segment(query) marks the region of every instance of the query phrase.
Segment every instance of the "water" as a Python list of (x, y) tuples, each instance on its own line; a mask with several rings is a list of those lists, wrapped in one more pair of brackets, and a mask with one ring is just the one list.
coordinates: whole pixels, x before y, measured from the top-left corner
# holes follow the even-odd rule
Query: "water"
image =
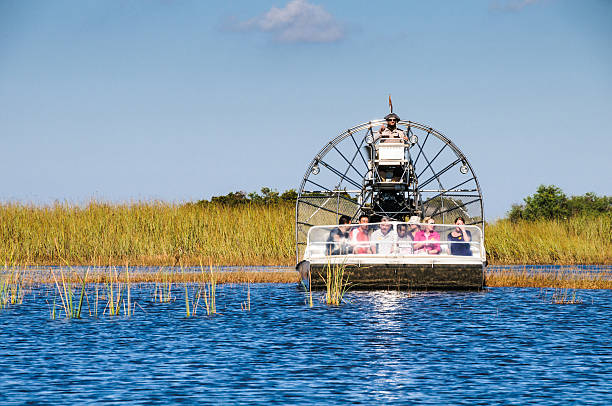
[(260, 284), (250, 286), (251, 311), (241, 311), (241, 303), (247, 300), (246, 285), (218, 286), (217, 303), (219, 315), (210, 318), (202, 307), (195, 318), (186, 319), (182, 285), (175, 288), (176, 300), (167, 304), (152, 302), (152, 285), (134, 285), (131, 293), (140, 306), (132, 317), (86, 316), (79, 320), (50, 319), (51, 287), (39, 287), (27, 295), (23, 304), (0, 310), (0, 404), (134, 403), (138, 404), (183, 403), (358, 403), (503, 404), (610, 403), (612, 399), (612, 292), (607, 290), (575, 291), (584, 304), (559, 306), (551, 303), (552, 290), (492, 288), (482, 292), (349, 292), (343, 305), (336, 308), (324, 305), (321, 292), (314, 295), (314, 308), (305, 305), (305, 294), (292, 285)]

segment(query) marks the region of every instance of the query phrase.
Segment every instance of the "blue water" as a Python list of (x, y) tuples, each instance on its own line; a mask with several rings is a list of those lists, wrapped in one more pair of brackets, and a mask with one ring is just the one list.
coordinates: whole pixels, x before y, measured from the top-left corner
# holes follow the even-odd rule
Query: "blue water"
[(134, 285), (131, 298), (139, 303), (132, 317), (89, 316), (86, 306), (82, 320), (51, 319), (52, 287), (40, 287), (27, 294), (23, 303), (0, 310), (0, 404), (134, 403), (139, 404), (197, 403), (257, 403), (344, 404), (348, 403), (501, 404), (604, 404), (612, 402), (612, 290), (575, 291), (583, 303), (575, 305), (551, 304), (552, 290), (505, 288), (492, 288), (482, 292), (349, 292), (343, 305), (331, 308), (321, 301), (322, 293), (314, 293), (314, 308), (305, 305), (305, 293), (288, 284), (256, 284), (250, 286), (251, 311), (241, 311), (241, 303), (247, 300), (247, 287), (242, 285), (218, 286), (217, 303), (219, 315), (207, 316), (203, 307), (194, 318), (185, 318), (184, 286), (175, 286), (176, 301), (168, 303), (152, 302), (153, 285)]

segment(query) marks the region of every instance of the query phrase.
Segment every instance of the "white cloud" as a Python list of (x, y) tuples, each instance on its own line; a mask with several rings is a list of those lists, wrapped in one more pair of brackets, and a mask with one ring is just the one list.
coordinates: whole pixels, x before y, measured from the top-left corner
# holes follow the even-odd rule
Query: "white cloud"
[(337, 41), (343, 38), (344, 30), (341, 24), (321, 6), (309, 3), (308, 0), (290, 0), (283, 9), (274, 7), (264, 14), (239, 24), (237, 28), (260, 31), (270, 33), (277, 40), (283, 42), (301, 42), (320, 43)]

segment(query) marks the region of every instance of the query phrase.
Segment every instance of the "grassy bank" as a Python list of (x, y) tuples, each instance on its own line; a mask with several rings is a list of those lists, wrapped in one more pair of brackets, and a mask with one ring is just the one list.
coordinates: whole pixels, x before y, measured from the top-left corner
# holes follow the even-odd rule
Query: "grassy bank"
[(586, 217), (572, 217), (566, 220), (553, 220), (525, 221), (512, 222), (508, 220), (500, 220), (488, 226), (486, 230), (486, 245), (489, 264), (558, 264), (562, 265), (581, 264), (612, 264), (612, 216), (608, 215)]
[[(83, 207), (61, 204), (48, 207), (7, 204), (0, 206), (0, 263), (28, 265), (49, 265), (69, 263), (73, 265), (159, 265), (198, 265), (200, 260), (227, 265), (294, 265), (294, 206), (287, 203), (272, 205), (248, 204), (231, 207), (220, 204), (192, 205), (179, 205), (157, 202), (126, 204), (108, 204), (95, 202)], [(488, 259), (491, 264), (612, 264), (612, 216), (602, 215), (591, 218), (575, 217), (562, 221), (512, 222), (501, 220), (489, 225), (486, 230)]]
[[(73, 268), (67, 266), (59, 268), (49, 269), (14, 267), (0, 267), (0, 292), (4, 283), (21, 284), (28, 287), (39, 284), (54, 284), (58, 278), (70, 283), (105, 284), (117, 282), (122, 283), (197, 283), (209, 277), (209, 265), (199, 269), (195, 267), (183, 269), (176, 267), (167, 268), (161, 267), (155, 272), (145, 269), (130, 268), (128, 277), (128, 270), (122, 266), (110, 267)], [(220, 284), (273, 283), (299, 283), (299, 275), (291, 268), (278, 270), (273, 272), (248, 269), (240, 269), (232, 271), (220, 271), (218, 267), (213, 267), (215, 281)]]
[(11, 204), (0, 206), (0, 262), (5, 263), (48, 265), (68, 263), (75, 265), (123, 265), (127, 262), (134, 265), (197, 265), (201, 259), (206, 263), (210, 260), (217, 264), (234, 265), (252, 265), (292, 264), (294, 260), (294, 207), (286, 204), (269, 206), (261, 205), (247, 205), (232, 207), (217, 204), (199, 205), (178, 205), (159, 202), (115, 205), (94, 202), (84, 207), (59, 204), (49, 207), (40, 207)]
[[(20, 295), (31, 287), (43, 284), (53, 285), (59, 281), (72, 284), (97, 284), (103, 286), (114, 283), (129, 284), (148, 283), (170, 287), (185, 283), (203, 283), (213, 277), (210, 268), (208, 266), (201, 268), (196, 267), (186, 268), (160, 268), (156, 270), (132, 268), (128, 271), (125, 267), (79, 268), (66, 267), (51, 269), (43, 269), (15, 267), (0, 267), (0, 309), (7, 300), (14, 302)], [(523, 269), (502, 269), (490, 267), (486, 272), (486, 287), (524, 287), (570, 289), (612, 289), (612, 279), (607, 271), (588, 271), (573, 269), (542, 271), (535, 272), (527, 267)], [(299, 276), (291, 267), (277, 270), (273, 272), (249, 269), (239, 269), (231, 271), (223, 271), (214, 266), (214, 281), (218, 284), (281, 283), (299, 284)], [(337, 299), (335, 304), (339, 304), (345, 292), (351, 288), (346, 286), (347, 280), (341, 273), (329, 272), (326, 279), (326, 297)]]
[(612, 279), (608, 273), (604, 271), (598, 272), (582, 272), (578, 270), (548, 271), (550, 272), (533, 272), (528, 269), (521, 270), (513, 269), (503, 269), (495, 270), (487, 269), (486, 276), (486, 287), (526, 287), (549, 288), (572, 289), (612, 289)]

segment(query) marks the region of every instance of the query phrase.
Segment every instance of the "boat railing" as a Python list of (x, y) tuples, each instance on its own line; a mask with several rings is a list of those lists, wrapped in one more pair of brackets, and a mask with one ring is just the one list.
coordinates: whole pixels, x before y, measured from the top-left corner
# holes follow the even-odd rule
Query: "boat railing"
[(392, 258), (425, 256), (452, 257), (463, 258), (468, 257), (485, 259), (484, 242), (481, 229), (474, 225), (436, 224), (426, 224), (422, 223), (414, 224), (393, 221), (393, 222), (315, 226), (309, 228), (305, 258), (309, 259), (341, 256), (358, 257), (371, 256), (377, 258), (387, 257)]

